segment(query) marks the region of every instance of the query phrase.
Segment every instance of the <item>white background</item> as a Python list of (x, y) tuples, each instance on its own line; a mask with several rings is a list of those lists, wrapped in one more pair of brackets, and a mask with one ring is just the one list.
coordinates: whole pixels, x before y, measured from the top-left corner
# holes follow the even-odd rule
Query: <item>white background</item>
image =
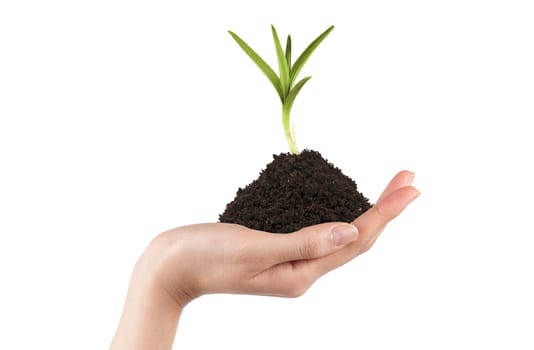
[(397, 170), (413, 169), (421, 197), (389, 227), (371, 251), (321, 279), (300, 299), (284, 299), (241, 296), (206, 296), (192, 303), (183, 313), (175, 349), (485, 349), (534, 349), (532, 185), (532, 120), (534, 116), (534, 13), (528, 1), (309, 1), (305, 2), (197, 1), (7, 1), (0, 2), (0, 349), (107, 349), (120, 315), (132, 267), (152, 237), (165, 230), (190, 223), (214, 222), (239, 187), (251, 182), (276, 153), (287, 152), (275, 90), (226, 32), (233, 29), (272, 64), (276, 64), (269, 26), (274, 23), (282, 37), (291, 32), (295, 54), (332, 23), (336, 28), (310, 59), (302, 74), (314, 76), (296, 100), (293, 112), (299, 147), (316, 149), (358, 183), (360, 190), (373, 201)]

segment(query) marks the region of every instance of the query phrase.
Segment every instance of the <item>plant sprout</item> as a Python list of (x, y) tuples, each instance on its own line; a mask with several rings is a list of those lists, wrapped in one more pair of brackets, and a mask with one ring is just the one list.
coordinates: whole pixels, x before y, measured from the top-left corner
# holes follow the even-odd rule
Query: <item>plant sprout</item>
[(313, 52), (335, 27), (331, 26), (314, 40), (301, 54), (294, 63), (292, 63), (291, 40), (291, 36), (288, 35), (284, 52), (275, 27), (271, 25), (272, 33), (276, 50), (279, 69), (279, 75), (246, 43), (237, 35), (231, 31), (228, 32), (235, 40), (238, 44), (267, 77), (271, 82), (275, 88), (280, 98), (282, 105), (282, 121), (287, 141), (292, 154), (298, 154), (294, 130), (294, 125), (290, 128), (290, 114), (295, 98), (301, 89), (311, 76), (305, 77), (295, 84), (296, 79), (306, 62)]

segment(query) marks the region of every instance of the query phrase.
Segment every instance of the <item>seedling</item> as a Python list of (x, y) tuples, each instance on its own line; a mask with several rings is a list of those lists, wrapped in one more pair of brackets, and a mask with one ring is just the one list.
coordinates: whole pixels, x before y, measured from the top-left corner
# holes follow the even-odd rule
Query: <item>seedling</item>
[(230, 30), (229, 33), (252, 60), (268, 78), (276, 90), (280, 98), (282, 106), (282, 121), (286, 138), (291, 153), (295, 155), (299, 153), (296, 142), (294, 129), (294, 125), (290, 125), (290, 115), (293, 104), (296, 97), (302, 88), (312, 76), (307, 76), (295, 83), (297, 77), (310, 56), (319, 45), (335, 27), (331, 26), (314, 40), (301, 54), (294, 63), (292, 63), (291, 36), (288, 35), (284, 52), (276, 30), (274, 26), (271, 26), (277, 57), (279, 69), (278, 76), (273, 69), (244, 41), (237, 35)]
[(238, 224), (257, 230), (275, 233), (291, 233), (308, 226), (333, 221), (350, 222), (369, 209), (371, 205), (368, 199), (358, 191), (357, 184), (349, 177), (343, 174), (340, 169), (327, 161), (319, 152), (309, 149), (299, 152), (296, 143), (294, 129), (290, 123), (290, 113), (295, 99), (302, 88), (310, 78), (309, 76), (297, 81), (298, 75), (313, 52), (335, 27), (331, 26), (314, 40), (292, 64), (292, 37), (288, 37), (283, 50), (275, 27), (271, 26), (279, 68), (278, 74), (247, 44), (233, 32), (228, 31), (238, 44), (267, 77), (275, 88), (282, 104), (282, 121), (290, 152), (272, 156), (273, 160), (261, 171), (258, 178), (243, 188), (239, 188), (234, 199), (226, 205), (226, 209), (219, 217), (219, 222)]

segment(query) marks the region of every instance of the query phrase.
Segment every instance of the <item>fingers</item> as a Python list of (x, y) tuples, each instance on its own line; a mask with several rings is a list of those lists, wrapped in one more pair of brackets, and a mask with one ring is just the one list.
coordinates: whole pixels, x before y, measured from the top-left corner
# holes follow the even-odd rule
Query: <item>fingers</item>
[(386, 197), (396, 190), (403, 187), (411, 185), (413, 181), (414, 177), (414, 173), (406, 170), (403, 170), (396, 174), (392, 179), (375, 204), (378, 204)]
[[(321, 276), (351, 260), (369, 249), (376, 240), (385, 225), (400, 214), (420, 193), (412, 186), (405, 186), (396, 189), (383, 197), (379, 203), (355, 220), (353, 225), (342, 223), (329, 223), (308, 227), (291, 234), (282, 236), (274, 235), (271, 245), (274, 249), (270, 267), (260, 274), (255, 275), (254, 282), (258, 290), (267, 291), (272, 295), (295, 297), (301, 295)], [(340, 233), (344, 239), (336, 241), (336, 233)], [(398, 181), (397, 186), (401, 186), (402, 178)], [(357, 235), (354, 227), (358, 228)]]
[(382, 231), (383, 227), (389, 222), (399, 215), (409, 204), (419, 196), (419, 192), (414, 187), (408, 186), (403, 186), (382, 197), (380, 201), (374, 206), (355, 220), (353, 223), (359, 230), (359, 237), (357, 241), (353, 242), (341, 250), (335, 253), (317, 260), (310, 262), (310, 266), (320, 275), (324, 274), (342, 265), (370, 249)]
[(265, 237), (264, 247), (269, 247), (270, 254), (265, 256), (272, 256), (268, 264), (276, 265), (284, 262), (302, 260), (314, 259), (328, 255), (338, 251), (348, 244), (356, 240), (359, 234), (357, 229), (353, 224), (338, 222), (321, 224), (304, 228), (296, 232), (288, 234), (272, 235)]
[[(347, 244), (355, 241), (360, 236), (358, 245), (366, 250), (372, 245), (386, 224), (398, 215), (419, 193), (416, 189), (410, 186), (414, 178), (414, 173), (404, 170), (394, 176), (374, 206), (361, 216), (351, 225), (344, 223), (328, 223), (307, 227), (291, 234), (277, 235), (270, 235), (265, 238), (269, 241), (263, 247), (270, 251), (261, 255), (273, 257), (268, 262), (273, 265), (284, 262), (320, 258), (334, 253), (340, 250)], [(363, 231), (359, 232), (358, 228)]]
[(320, 276), (313, 270), (308, 268), (308, 263), (339, 251), (358, 238), (359, 234), (355, 226), (349, 223), (337, 222), (331, 222), (307, 227), (293, 233), (282, 235), (271, 234), (270, 242), (264, 242), (272, 248), (270, 253), (262, 256), (268, 260), (268, 265), (263, 267), (260, 271), (254, 274), (250, 280), (250, 286), (255, 293), (288, 297), (296, 297), (302, 295), (315, 281)]
[(413, 187), (407, 186), (398, 189), (386, 196), (365, 213), (353, 222), (362, 231), (362, 241), (364, 242), (369, 241), (379, 234), (384, 226), (399, 215), (409, 204), (419, 196), (419, 191)]

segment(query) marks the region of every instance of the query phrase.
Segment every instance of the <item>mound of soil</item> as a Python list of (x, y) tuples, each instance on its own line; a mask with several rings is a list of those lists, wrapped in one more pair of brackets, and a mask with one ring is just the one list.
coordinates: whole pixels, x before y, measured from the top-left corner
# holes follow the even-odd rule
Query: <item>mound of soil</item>
[(274, 160), (266, 166), (257, 179), (244, 188), (239, 188), (234, 200), (226, 205), (226, 210), (219, 217), (219, 222), (240, 224), (250, 228), (275, 233), (289, 233), (304, 227), (325, 222), (336, 221), (350, 222), (356, 218), (371, 207), (369, 200), (358, 191), (356, 183), (337, 168), (322, 157), (320, 153), (312, 150), (305, 150), (297, 155), (287, 153), (273, 156)]

